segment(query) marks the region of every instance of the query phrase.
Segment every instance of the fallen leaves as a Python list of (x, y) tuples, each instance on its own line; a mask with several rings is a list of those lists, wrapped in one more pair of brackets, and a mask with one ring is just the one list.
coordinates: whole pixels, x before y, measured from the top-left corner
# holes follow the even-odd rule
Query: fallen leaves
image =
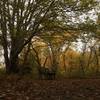
[(100, 88), (99, 83), (100, 85), (100, 79), (73, 79), (55, 80), (33, 80), (32, 78), (14, 77), (16, 76), (12, 77), (10, 76), (8, 77), (0, 77), (0, 100), (100, 100)]

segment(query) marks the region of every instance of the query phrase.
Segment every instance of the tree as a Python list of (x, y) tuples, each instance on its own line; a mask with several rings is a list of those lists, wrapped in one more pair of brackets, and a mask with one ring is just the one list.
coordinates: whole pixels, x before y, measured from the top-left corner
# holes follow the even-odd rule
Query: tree
[[(13, 72), (17, 72), (17, 68), (19, 59), (18, 57), (23, 48), (28, 44), (35, 35), (41, 34), (46, 32), (53, 33), (54, 31), (58, 32), (62, 32), (62, 30), (66, 31), (73, 30), (77, 30), (76, 27), (75, 22), (73, 25), (72, 17), (76, 17), (75, 14), (79, 15), (83, 13), (81, 12), (85, 12), (91, 10), (95, 4), (95, 0), (88, 0), (87, 2), (84, 0), (79, 1), (75, 0), (0, 0), (0, 35), (3, 48), (4, 52), (5, 63), (6, 67), (6, 71), (10, 73)], [(68, 15), (67, 13), (68, 11)], [(79, 13), (80, 12), (82, 13)]]
[[(52, 1), (48, 0), (50, 1), (42, 0), (44, 1), (38, 0), (12, 0), (1, 0), (0, 3), (1, 8), (0, 9), (0, 26), (2, 38), (2, 44), (4, 51), (4, 55), (6, 67), (7, 72), (16, 72), (18, 64), (18, 56), (20, 52), (21, 52), (25, 45), (29, 43), (34, 35), (36, 35), (42, 28), (41, 24), (45, 17), (47, 17), (47, 15), (51, 15), (52, 10), (51, 12), (52, 5), (54, 9), (55, 7), (55, 2), (54, 0)], [(10, 50), (10, 54), (9, 52)]]

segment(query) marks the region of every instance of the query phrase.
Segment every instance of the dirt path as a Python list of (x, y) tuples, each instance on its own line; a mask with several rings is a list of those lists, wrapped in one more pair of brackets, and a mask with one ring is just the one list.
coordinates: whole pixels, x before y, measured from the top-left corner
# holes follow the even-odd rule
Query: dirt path
[(44, 80), (37, 81), (39, 80), (34, 80), (26, 78), (23, 79), (19, 78), (13, 78), (7, 77), (9, 78), (0, 78), (0, 100), (100, 100), (100, 79), (70, 79), (50, 81)]

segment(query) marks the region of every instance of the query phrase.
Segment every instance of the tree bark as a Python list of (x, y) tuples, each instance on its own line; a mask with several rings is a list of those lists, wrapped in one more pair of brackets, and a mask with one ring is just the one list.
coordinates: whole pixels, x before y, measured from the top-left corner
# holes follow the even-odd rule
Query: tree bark
[(8, 51), (6, 47), (4, 46), (3, 45), (4, 51), (4, 55), (5, 63), (6, 71), (8, 74), (10, 64), (8, 56)]
[(16, 55), (17, 56), (11, 55), (10, 60), (9, 73), (18, 73), (18, 56)]
[(5, 61), (6, 73), (13, 73), (18, 72), (18, 54), (15, 55), (12, 51), (10, 54), (10, 57), (7, 56), (9, 55), (8, 52), (7, 46), (4, 45), (3, 47), (4, 49), (4, 57)]

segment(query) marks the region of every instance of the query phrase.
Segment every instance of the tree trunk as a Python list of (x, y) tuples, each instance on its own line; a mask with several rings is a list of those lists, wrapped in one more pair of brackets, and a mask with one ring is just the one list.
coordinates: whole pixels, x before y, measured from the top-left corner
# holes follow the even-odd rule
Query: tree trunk
[(96, 49), (94, 48), (95, 59), (96, 67), (96, 74), (100, 73), (99, 72), (99, 59)]
[(16, 51), (15, 47), (13, 45), (10, 52), (10, 59), (9, 57), (10, 64), (9, 69), (9, 73), (17, 73), (18, 71), (18, 59), (19, 61), (18, 57), (18, 53)]
[(8, 57), (8, 53), (7, 49), (4, 49), (4, 55), (5, 63), (6, 73), (14, 73), (18, 72), (18, 55), (14, 55), (13, 52), (10, 56), (10, 58)]
[(8, 54), (9, 56), (8, 51), (8, 46), (6, 33), (4, 33), (2, 37), (2, 44), (4, 52), (4, 57), (6, 70), (7, 74), (8, 72), (10, 64), (9, 59), (9, 58)]
[(4, 49), (4, 54), (5, 64), (7, 74), (9, 71), (10, 61), (9, 63), (8, 53), (7, 49)]
[(18, 73), (18, 56), (13, 56), (10, 58), (10, 62), (9, 71), (11, 73)]
[(64, 55), (63, 53), (63, 58), (64, 68), (65, 74), (67, 72), (66, 65), (65, 53)]

